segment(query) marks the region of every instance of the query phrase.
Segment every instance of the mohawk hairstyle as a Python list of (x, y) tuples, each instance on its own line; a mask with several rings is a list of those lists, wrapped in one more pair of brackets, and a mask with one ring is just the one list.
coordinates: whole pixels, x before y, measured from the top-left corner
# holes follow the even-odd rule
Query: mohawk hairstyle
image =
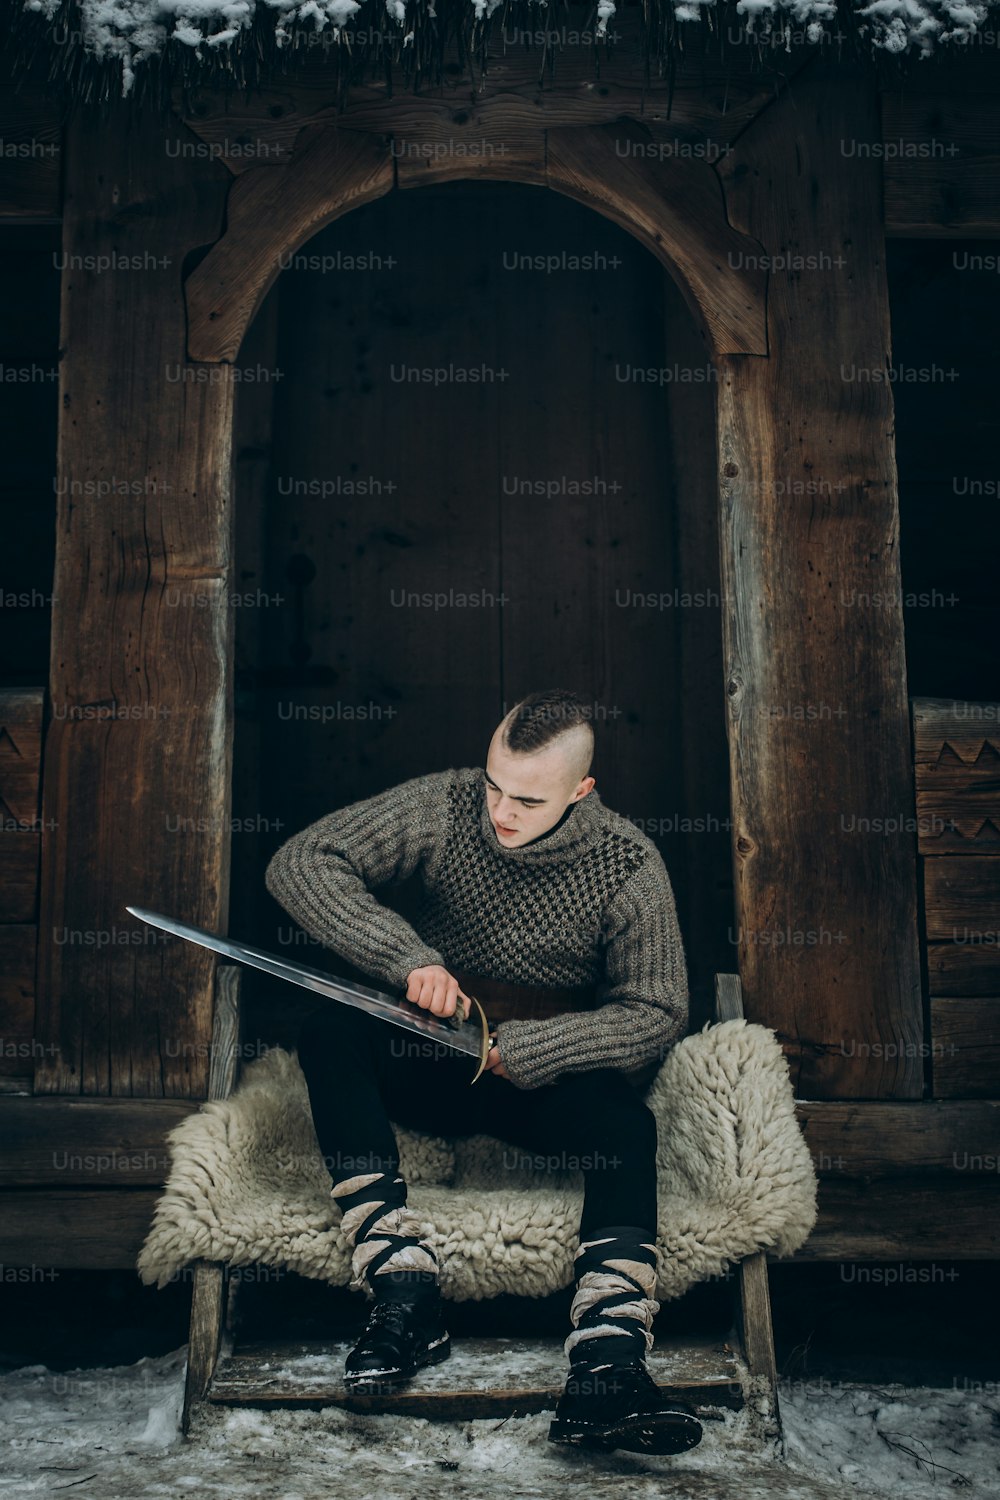
[(506, 720), (502, 741), (506, 748), (517, 753), (530, 753), (540, 750), (566, 731), (579, 727), (586, 728), (590, 733), (592, 743), (591, 708), (577, 693), (563, 689), (550, 689), (528, 695), (511, 709)]

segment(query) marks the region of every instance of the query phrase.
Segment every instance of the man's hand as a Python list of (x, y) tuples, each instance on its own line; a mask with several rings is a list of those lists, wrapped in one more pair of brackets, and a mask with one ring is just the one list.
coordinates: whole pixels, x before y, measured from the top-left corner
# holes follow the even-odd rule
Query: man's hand
[(494, 1073), (495, 1075), (509, 1080), (510, 1076), (501, 1060), (499, 1050), (495, 1043), (488, 1053), (485, 1065), (485, 1069)]
[(459, 998), (463, 1003), (464, 1014), (467, 1018), (471, 1009), (471, 1000), (460, 991), (458, 981), (440, 965), (431, 965), (415, 969), (408, 975), (405, 996), (407, 1000), (429, 1010), (434, 1015), (445, 1017), (454, 1014)]

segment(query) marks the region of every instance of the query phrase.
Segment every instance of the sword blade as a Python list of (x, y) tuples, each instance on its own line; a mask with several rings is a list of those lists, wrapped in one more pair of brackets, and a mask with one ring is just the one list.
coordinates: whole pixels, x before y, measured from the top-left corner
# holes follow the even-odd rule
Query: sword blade
[(457, 1026), (421, 1010), (410, 1002), (284, 959), (228, 938), (222, 937), (169, 917), (140, 907), (126, 906), (127, 911), (149, 925), (331, 999), (353, 1006), (412, 1032), (428, 1036), (457, 1052), (480, 1059), (482, 1042), (478, 1030), (472, 1025), (465, 1029), (461, 1025), (462, 1006), (456, 1008)]

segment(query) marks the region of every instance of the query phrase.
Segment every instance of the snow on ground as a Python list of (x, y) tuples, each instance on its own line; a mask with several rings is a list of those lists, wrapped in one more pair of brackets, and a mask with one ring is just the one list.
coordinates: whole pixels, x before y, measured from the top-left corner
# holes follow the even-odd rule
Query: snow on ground
[(565, 1489), (648, 1498), (668, 1492), (677, 1500), (831, 1500), (850, 1495), (932, 1500), (959, 1490), (969, 1500), (992, 1500), (1000, 1491), (1000, 1394), (997, 1389), (933, 1389), (843, 1384), (822, 1379), (782, 1383), (781, 1400), (787, 1449), (784, 1463), (760, 1437), (752, 1414), (725, 1412), (706, 1422), (704, 1443), (682, 1458), (647, 1458), (632, 1454), (585, 1455), (547, 1443), (548, 1415), (443, 1423), (405, 1417), (350, 1414), (335, 1408), (308, 1411), (207, 1408), (199, 1411), (187, 1441), (179, 1433), (185, 1350), (125, 1367), (56, 1373), (34, 1365), (0, 1376), (0, 1495), (29, 1496), (67, 1491), (114, 1500), (184, 1496), (229, 1497), (252, 1493), (253, 1500), (352, 1500), (378, 1493), (380, 1500), (423, 1500), (429, 1488), (459, 1497), (550, 1497)]

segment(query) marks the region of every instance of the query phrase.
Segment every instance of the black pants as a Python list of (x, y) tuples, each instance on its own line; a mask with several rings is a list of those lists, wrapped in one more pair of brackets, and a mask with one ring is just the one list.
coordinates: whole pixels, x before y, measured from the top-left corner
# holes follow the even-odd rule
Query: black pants
[(299, 1059), (307, 1081), (317, 1139), (334, 1183), (365, 1172), (398, 1173), (398, 1149), (390, 1121), (449, 1139), (482, 1133), (523, 1149), (505, 1154), (511, 1166), (527, 1165), (534, 1170), (583, 1170), (585, 1192), (579, 1235), (582, 1241), (596, 1229), (614, 1226), (642, 1226), (654, 1241), (657, 1224), (655, 1116), (623, 1074), (609, 1069), (563, 1074), (551, 1085), (525, 1090), (487, 1071), (472, 1087), (475, 1062), (425, 1038), (351, 1008), (331, 1002), (306, 1019), (299, 1038)]

